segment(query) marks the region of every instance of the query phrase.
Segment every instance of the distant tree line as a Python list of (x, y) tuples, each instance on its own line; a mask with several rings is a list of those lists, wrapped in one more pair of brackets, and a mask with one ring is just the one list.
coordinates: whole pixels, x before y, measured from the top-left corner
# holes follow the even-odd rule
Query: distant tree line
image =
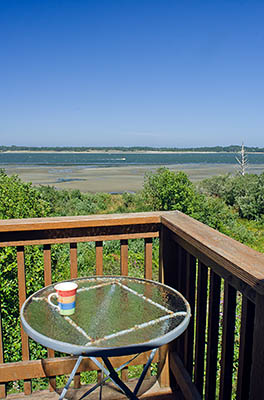
[[(53, 146), (49, 147), (41, 146), (20, 146), (13, 145), (9, 146), (0, 146), (0, 152), (13, 151), (33, 151), (38, 152), (45, 151), (66, 152), (64, 151), (73, 152), (78, 152), (101, 151), (118, 151), (122, 152), (129, 151), (133, 152), (142, 151), (161, 151), (165, 152), (169, 151), (174, 152), (230, 152), (238, 152), (242, 149), (240, 145), (221, 146), (206, 147), (208, 146), (200, 147), (179, 148), (177, 147), (159, 147), (137, 146), (127, 147), (123, 146), (103, 147), (91, 147), (81, 146), (77, 147), (73, 146)], [(264, 152), (264, 148), (258, 147), (250, 147), (244, 146), (245, 151), (250, 153), (259, 152)]]

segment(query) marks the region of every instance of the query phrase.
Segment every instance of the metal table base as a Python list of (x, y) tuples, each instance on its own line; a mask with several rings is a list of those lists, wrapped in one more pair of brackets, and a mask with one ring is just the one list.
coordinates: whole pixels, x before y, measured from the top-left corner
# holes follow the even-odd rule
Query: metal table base
[[(126, 363), (115, 369), (112, 365), (108, 357), (101, 357), (106, 367), (102, 364), (94, 357), (89, 357), (102, 371), (106, 376), (98, 383), (82, 395), (79, 400), (81, 400), (87, 396), (100, 386), (102, 386), (109, 379), (126, 395), (128, 399), (134, 400), (138, 400), (137, 394), (156, 353), (157, 349), (151, 350), (151, 352), (147, 362), (139, 378), (133, 393), (129, 388), (119, 377), (117, 373), (127, 366), (130, 362), (136, 358), (139, 354), (133, 357), (128, 361)], [(60, 395), (59, 400), (63, 400), (78, 369), (84, 356), (79, 356), (66, 384)], [(100, 393), (100, 399), (101, 397), (101, 391)]]
[[(138, 400), (137, 394), (156, 353), (157, 349), (153, 349), (143, 370), (139, 378), (136, 386), (133, 392), (127, 386), (119, 377), (117, 373), (125, 367), (140, 354), (140, 353), (133, 357), (128, 361), (115, 370), (108, 357), (101, 357), (106, 367), (101, 363), (94, 357), (89, 357), (102, 371), (106, 375), (100, 382), (96, 384), (90, 389), (81, 396), (79, 400), (81, 400), (87, 396), (100, 386), (102, 386), (109, 378), (130, 400)], [(66, 384), (58, 400), (63, 400), (78, 369), (83, 358), (83, 356), (79, 356), (74, 367)], [(101, 398), (101, 391), (100, 392), (100, 400)]]

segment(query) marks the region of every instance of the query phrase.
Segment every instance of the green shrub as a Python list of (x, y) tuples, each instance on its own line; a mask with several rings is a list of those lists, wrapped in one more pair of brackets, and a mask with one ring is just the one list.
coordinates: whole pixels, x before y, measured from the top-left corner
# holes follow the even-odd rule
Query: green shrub
[(171, 210), (178, 210), (188, 214), (192, 212), (195, 204), (196, 192), (193, 185), (184, 172), (175, 173), (165, 168), (159, 168), (156, 173), (149, 173), (145, 175), (144, 185), (142, 195), (145, 201), (146, 206), (148, 206), (150, 210), (162, 210), (166, 211)]

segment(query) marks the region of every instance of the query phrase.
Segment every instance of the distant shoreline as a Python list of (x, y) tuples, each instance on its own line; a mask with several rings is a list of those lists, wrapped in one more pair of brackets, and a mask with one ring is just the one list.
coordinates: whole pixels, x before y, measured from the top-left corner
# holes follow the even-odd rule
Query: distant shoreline
[[(139, 150), (135, 151), (123, 150), (125, 151), (117, 150), (99, 150), (77, 151), (64, 151), (42, 150), (10, 150), (6, 151), (0, 151), (0, 155), (3, 154), (12, 154), (10, 153), (18, 154), (22, 153), (25, 154), (29, 153), (38, 154), (42, 154), (40, 153), (47, 154), (239, 154), (239, 152), (231, 151), (173, 151), (151, 150)], [(246, 151), (247, 154), (264, 154), (264, 152), (250, 151)]]

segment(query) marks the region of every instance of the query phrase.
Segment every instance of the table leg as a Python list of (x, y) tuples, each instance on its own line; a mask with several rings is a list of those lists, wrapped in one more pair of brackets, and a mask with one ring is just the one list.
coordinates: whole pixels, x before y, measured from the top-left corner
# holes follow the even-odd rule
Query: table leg
[[(110, 361), (107, 357), (101, 357), (105, 364), (106, 368), (94, 357), (89, 357), (102, 371), (106, 376), (98, 383), (81, 396), (80, 400), (89, 395), (93, 391), (104, 383), (106, 380), (111, 379), (116, 386), (131, 400), (139, 400), (136, 395), (146, 375), (148, 369), (156, 353), (157, 349), (153, 349), (151, 353), (149, 358), (140, 376), (136, 386), (133, 392), (129, 389), (127, 385), (120, 379), (117, 373), (119, 371), (130, 363), (134, 359), (139, 355), (135, 356), (120, 367), (115, 370)], [(77, 361), (65, 386), (58, 400), (63, 400), (65, 396), (68, 389), (83, 358), (83, 356), (79, 356)], [(101, 397), (101, 390), (100, 395)]]
[(108, 370), (109, 370), (110, 376), (113, 380), (122, 390), (126, 395), (126, 396), (132, 400), (138, 400), (138, 398), (122, 381), (118, 376), (117, 372), (116, 372), (111, 363), (107, 357), (102, 357), (103, 360)]
[(135, 396), (137, 394), (144, 379), (154, 357), (157, 351), (157, 347), (156, 349), (153, 349), (147, 362), (148, 363), (146, 363), (141, 375), (138, 380), (137, 384), (134, 390), (134, 392)]
[(79, 356), (74, 367), (66, 384), (59, 398), (59, 400), (65, 399), (64, 398), (72, 381), (82, 360), (83, 358), (83, 356)]
[[(109, 379), (111, 379), (116, 386), (122, 391), (121, 389), (110, 377), (109, 371), (105, 368), (103, 366), (97, 359), (93, 357), (89, 357), (98, 367), (102, 369), (102, 370), (106, 375), (101, 382), (100, 382), (95, 385), (82, 395), (82, 397), (78, 400), (81, 400), (87, 396), (95, 390), (102, 384), (108, 380)], [(129, 363), (137, 357), (138, 357), (139, 354), (138, 354), (134, 356), (128, 361), (116, 369), (117, 373), (118, 372), (128, 365), (129, 365)]]

